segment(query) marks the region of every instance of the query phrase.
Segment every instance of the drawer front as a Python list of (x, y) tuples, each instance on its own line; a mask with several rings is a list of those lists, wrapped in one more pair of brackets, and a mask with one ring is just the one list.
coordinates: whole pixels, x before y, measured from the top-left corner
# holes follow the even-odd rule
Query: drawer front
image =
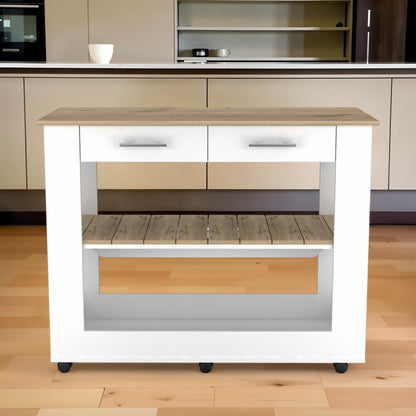
[(336, 132), (335, 127), (304, 126), (298, 127), (274, 126), (264, 127), (251, 126), (247, 127), (213, 126), (209, 128), (209, 162), (216, 162), (330, 162), (335, 161), (335, 142)]
[(109, 126), (105, 127), (91, 126), (82, 126), (81, 131), (81, 161), (86, 162), (205, 162), (207, 158), (207, 126), (181, 126), (177, 127), (163, 126), (158, 127), (152, 126)]

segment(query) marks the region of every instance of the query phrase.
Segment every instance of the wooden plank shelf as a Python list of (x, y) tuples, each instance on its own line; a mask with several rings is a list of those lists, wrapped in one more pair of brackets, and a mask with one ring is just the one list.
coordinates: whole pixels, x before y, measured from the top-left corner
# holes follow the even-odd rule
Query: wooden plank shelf
[(216, 214), (204, 215), (107, 215), (83, 216), (83, 241), (84, 245), (116, 244), (121, 245), (160, 244), (181, 245), (185, 244), (196, 245), (296, 245), (328, 246), (333, 244), (333, 217), (316, 215), (220, 215)]

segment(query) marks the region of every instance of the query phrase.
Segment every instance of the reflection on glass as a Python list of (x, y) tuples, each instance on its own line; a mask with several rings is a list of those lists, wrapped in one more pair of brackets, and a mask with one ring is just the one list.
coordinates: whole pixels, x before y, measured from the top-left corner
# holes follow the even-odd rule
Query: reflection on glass
[(37, 42), (36, 16), (32, 15), (20, 15), (0, 15), (0, 41), (5, 42), (17, 42), (21, 43), (26, 42)]

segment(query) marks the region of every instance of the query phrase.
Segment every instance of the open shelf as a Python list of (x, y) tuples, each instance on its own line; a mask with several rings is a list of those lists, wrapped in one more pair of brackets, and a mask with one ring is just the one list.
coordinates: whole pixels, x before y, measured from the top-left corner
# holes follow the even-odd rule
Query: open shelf
[(89, 215), (83, 216), (83, 241), (84, 247), (96, 246), (100, 248), (111, 245), (111, 248), (146, 245), (151, 248), (156, 245), (177, 246), (195, 246), (199, 248), (210, 245), (214, 250), (218, 245), (225, 246), (278, 246), (284, 249), (294, 247), (315, 249), (321, 246), (330, 247), (333, 243), (333, 216), (307, 215), (189, 215), (177, 214), (173, 215)]
[(181, 61), (186, 57), (192, 57), (192, 49), (202, 48), (210, 50), (209, 55), (215, 58), (217, 49), (225, 48), (230, 50), (232, 58), (220, 59), (225, 61), (351, 61), (352, 23), (352, 0), (329, 1), (325, 0), (291, 1), (270, 0), (266, 1), (248, 0), (226, 0), (222, 1), (198, 0), (177, 0), (176, 39), (176, 61)]
[(245, 62), (249, 61), (258, 62), (323, 62), (321, 61), (330, 62), (349, 62), (348, 58), (328, 57), (272, 57), (274, 58), (266, 57), (206, 57), (202, 58), (194, 57), (177, 57), (178, 62), (189, 63), (205, 63), (209, 62), (214, 63), (235, 62)]

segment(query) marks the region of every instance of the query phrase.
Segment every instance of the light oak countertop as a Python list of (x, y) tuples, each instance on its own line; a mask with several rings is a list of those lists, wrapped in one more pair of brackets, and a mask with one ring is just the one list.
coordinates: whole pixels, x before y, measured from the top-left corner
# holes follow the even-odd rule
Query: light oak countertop
[(237, 109), (225, 108), (116, 108), (104, 107), (78, 108), (59, 108), (39, 120), (40, 125), (74, 125), (107, 126), (115, 125), (168, 126), (176, 126), (183, 125), (198, 126), (215, 125), (226, 126), (237, 125), (241, 126), (272, 125), (304, 125), (308, 126), (359, 125), (379, 125), (378, 121), (366, 113), (357, 108), (241, 108)]

